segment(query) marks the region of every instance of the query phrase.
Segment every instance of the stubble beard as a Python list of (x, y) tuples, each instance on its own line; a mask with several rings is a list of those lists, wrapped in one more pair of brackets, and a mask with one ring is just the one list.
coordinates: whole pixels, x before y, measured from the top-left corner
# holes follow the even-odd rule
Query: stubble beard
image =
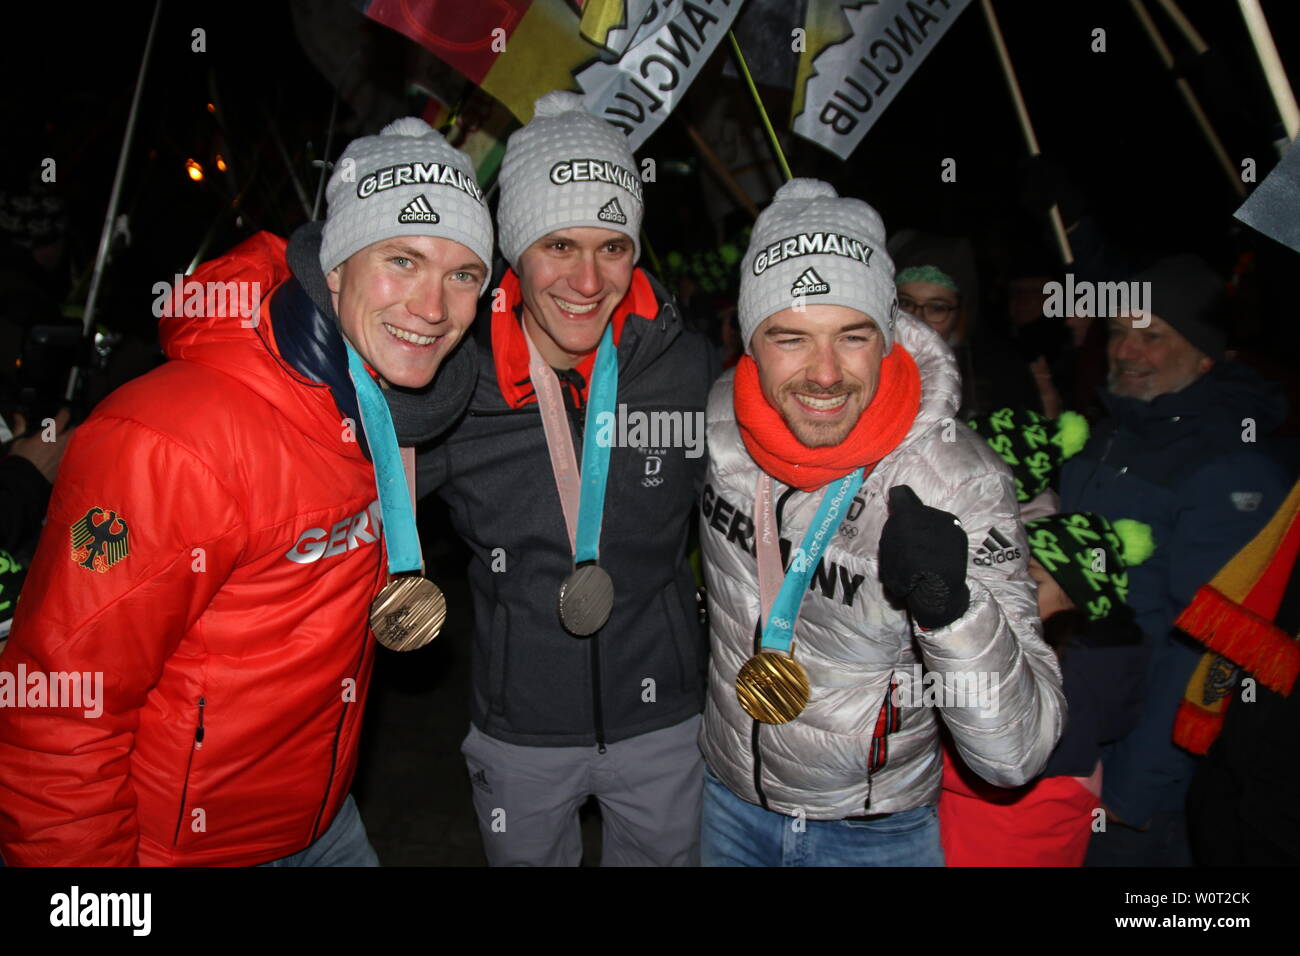
[(841, 444), (855, 427), (860, 416), (836, 422), (825, 422), (811, 421), (802, 415), (795, 393), (799, 392), (825, 398), (832, 398), (841, 395), (849, 395), (846, 405), (852, 402), (860, 388), (841, 386), (825, 389), (808, 382), (782, 388), (781, 405), (782, 416), (789, 430), (802, 445), (811, 448), (830, 447)]
[(1196, 368), (1178, 369), (1169, 385), (1159, 383), (1157, 374), (1144, 377), (1141, 388), (1136, 390), (1122, 388), (1123, 379), (1120, 374), (1124, 366), (1122, 364), (1109, 370), (1107, 380), (1108, 391), (1114, 395), (1133, 398), (1148, 403), (1161, 395), (1175, 393), (1181, 391), (1196, 381), (1200, 377), (1200, 373)]

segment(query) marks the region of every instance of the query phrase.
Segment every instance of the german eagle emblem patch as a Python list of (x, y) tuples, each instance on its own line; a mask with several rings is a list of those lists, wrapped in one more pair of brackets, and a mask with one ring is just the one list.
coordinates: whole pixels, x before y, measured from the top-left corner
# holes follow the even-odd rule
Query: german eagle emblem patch
[(88, 570), (104, 573), (128, 555), (128, 523), (114, 511), (108, 511), (96, 506), (89, 509), (84, 516), (71, 524), (71, 559)]

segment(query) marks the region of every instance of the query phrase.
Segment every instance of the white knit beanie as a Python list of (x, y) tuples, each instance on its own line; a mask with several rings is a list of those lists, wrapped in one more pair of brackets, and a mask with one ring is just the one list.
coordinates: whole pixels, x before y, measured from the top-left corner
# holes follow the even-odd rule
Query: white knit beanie
[(804, 304), (842, 305), (865, 313), (876, 322), (884, 338), (886, 355), (894, 342), (897, 305), (893, 263), (887, 252), (885, 228), (878, 212), (861, 200), (839, 197), (834, 188), (824, 181), (805, 178), (791, 180), (779, 189), (754, 226), (749, 247), (742, 263), (738, 318), (746, 353), (751, 353), (750, 340), (760, 324), (771, 315)]
[(636, 260), (640, 254), (639, 234), (643, 213), (642, 183), (632, 153), (622, 132), (585, 110), (582, 99), (576, 92), (555, 91), (537, 99), (533, 119), (509, 138), (500, 173), (500, 198), (497, 214), (501, 252), (517, 272), (519, 257), (534, 241), (555, 230), (571, 227), (596, 227), (622, 232), (633, 241)]
[(377, 135), (358, 138), (347, 146), (327, 185), (328, 214), (323, 229), (320, 257), (321, 268), (326, 274), (356, 252), (378, 241), (403, 236), (426, 236), (449, 239), (468, 247), (491, 271), (493, 240), (492, 220), (467, 155), (448, 144), (444, 137), (420, 118), (408, 117), (393, 121)]

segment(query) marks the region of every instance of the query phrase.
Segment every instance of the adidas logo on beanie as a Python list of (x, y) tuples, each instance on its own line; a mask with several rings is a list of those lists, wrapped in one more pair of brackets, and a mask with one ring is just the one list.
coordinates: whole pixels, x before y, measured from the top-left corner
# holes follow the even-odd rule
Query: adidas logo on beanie
[(439, 223), (440, 219), (439, 215), (432, 209), (425, 197), (421, 195), (417, 197), (405, 206), (398, 218), (400, 223), (417, 222)]
[(830, 289), (829, 284), (823, 281), (814, 269), (810, 267), (800, 274), (791, 288), (791, 296), (808, 295), (819, 295), (828, 293)]
[(623, 225), (627, 225), (627, 218), (618, 202), (617, 196), (602, 206), (598, 214), (598, 218), (604, 222), (611, 222)]

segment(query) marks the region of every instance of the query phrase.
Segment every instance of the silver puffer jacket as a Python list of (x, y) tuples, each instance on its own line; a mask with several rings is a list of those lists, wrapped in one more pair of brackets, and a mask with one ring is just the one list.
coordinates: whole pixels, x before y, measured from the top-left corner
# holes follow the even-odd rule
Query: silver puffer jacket
[[(974, 431), (954, 420), (960, 398), (960, 379), (952, 353), (924, 323), (901, 315), (897, 338), (915, 359), (923, 382), (920, 411), (902, 442), (871, 471), (815, 570), (794, 628), (794, 653), (811, 683), (811, 699), (800, 717), (784, 725), (758, 724), (739, 706), (734, 683), (742, 663), (759, 650), (759, 595), (754, 552), (754, 502), (758, 467), (743, 447), (733, 407), (733, 372), (723, 376), (712, 389), (708, 407), (709, 469), (702, 504), (702, 535), (711, 625), (709, 693), (700, 743), (710, 767), (735, 795), (774, 811), (819, 820), (905, 810), (937, 802), (942, 766), (938, 729), (940, 715), (967, 765), (995, 786), (1016, 787), (1040, 773), (1061, 732), (1065, 711), (1059, 665), (1042, 638), (1034, 585), (1027, 572), (1028, 549), (1011, 478), (1005, 466)], [(878, 549), (891, 487), (907, 483), (925, 504), (956, 514), (969, 539), (969, 609), (950, 626), (911, 634), (906, 614), (883, 595), (878, 573)], [(774, 480), (773, 490), (784, 558), (800, 545), (823, 493), (802, 493)]]

